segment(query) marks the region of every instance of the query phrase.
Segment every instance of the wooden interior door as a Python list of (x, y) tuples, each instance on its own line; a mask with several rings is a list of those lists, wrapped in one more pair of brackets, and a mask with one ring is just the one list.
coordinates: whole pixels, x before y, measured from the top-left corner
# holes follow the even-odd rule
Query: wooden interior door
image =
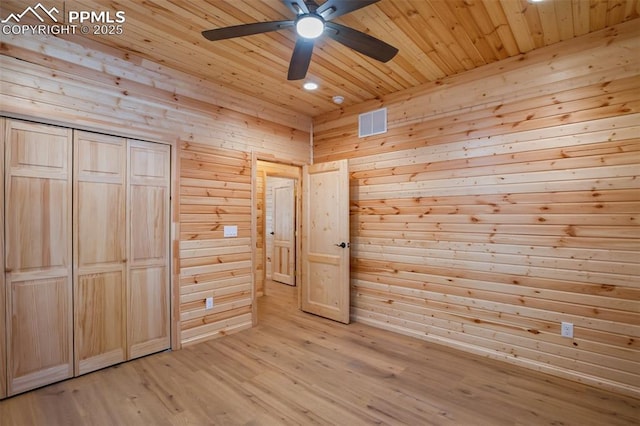
[(301, 298), (301, 310), (345, 323), (349, 323), (350, 315), (349, 231), (349, 189), (347, 160), (333, 161), (303, 167), (302, 279)]
[(273, 187), (273, 234), (272, 275), (272, 280), (291, 285), (295, 285), (295, 205), (294, 180), (287, 180), (286, 185)]
[(170, 347), (169, 229), (170, 161), (170, 147), (165, 145), (136, 141), (129, 141), (128, 214), (128, 272), (127, 297), (128, 359), (134, 358), (163, 350)]
[[(6, 362), (6, 347), (5, 298), (5, 281), (4, 272), (5, 268), (4, 251), (5, 242), (4, 235), (4, 208), (0, 208), (0, 272), (0, 300), (0, 399), (7, 397)], [(4, 152), (6, 135), (5, 130), (5, 119), (0, 116), (0, 200), (4, 201)]]
[(5, 155), (5, 257), (7, 296), (7, 360), (8, 394), (12, 395), (73, 376), (72, 295), (72, 187), (71, 180), (72, 130), (12, 120), (7, 120)]
[(126, 242), (125, 208), (126, 194), (126, 139), (83, 132), (75, 132), (74, 137), (74, 318), (75, 375), (79, 375), (121, 362), (126, 359)]

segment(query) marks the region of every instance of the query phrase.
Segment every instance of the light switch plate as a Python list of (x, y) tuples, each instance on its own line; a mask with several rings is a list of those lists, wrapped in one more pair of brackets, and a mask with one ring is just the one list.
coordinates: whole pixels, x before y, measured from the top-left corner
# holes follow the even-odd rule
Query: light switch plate
[(224, 227), (224, 236), (225, 238), (232, 237), (237, 237), (238, 233), (237, 229), (237, 225), (227, 225), (225, 226)]

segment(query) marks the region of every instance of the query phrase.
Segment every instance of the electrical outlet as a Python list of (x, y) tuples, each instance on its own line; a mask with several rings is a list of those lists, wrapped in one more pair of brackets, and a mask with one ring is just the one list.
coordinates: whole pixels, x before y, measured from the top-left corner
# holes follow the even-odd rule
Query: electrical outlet
[(208, 309), (213, 309), (214, 305), (213, 297), (207, 297), (205, 300), (205, 309), (210, 310)]
[(573, 324), (568, 322), (562, 322), (561, 325), (561, 336), (569, 338), (573, 338)]

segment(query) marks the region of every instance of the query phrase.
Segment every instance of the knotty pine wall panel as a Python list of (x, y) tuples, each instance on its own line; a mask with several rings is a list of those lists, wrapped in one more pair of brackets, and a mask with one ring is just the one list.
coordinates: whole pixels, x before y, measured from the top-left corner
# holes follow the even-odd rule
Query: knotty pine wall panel
[(267, 255), (266, 246), (266, 228), (265, 224), (266, 218), (265, 212), (266, 196), (266, 186), (267, 178), (266, 171), (261, 168), (261, 161), (257, 161), (256, 166), (256, 178), (255, 191), (256, 233), (255, 250), (256, 248), (254, 281), (257, 298), (264, 295), (265, 287)]
[[(253, 266), (251, 248), (251, 155), (182, 141), (180, 145), (180, 251), (179, 255), (180, 299), (180, 337), (183, 345), (195, 343), (252, 326), (252, 282)], [(238, 237), (224, 238), (224, 225), (237, 227)], [(213, 297), (214, 305), (212, 309), (206, 309), (205, 301), (207, 297)]]
[(310, 157), (309, 136), (310, 118), (283, 109), (231, 91), (222, 87), (122, 52), (80, 37), (65, 39), (57, 37), (3, 36), (0, 60), (0, 104), (4, 113), (16, 116), (49, 121), (79, 128), (144, 139), (174, 143), (179, 139), (240, 151), (257, 151), (290, 161), (307, 162)]
[[(640, 396), (640, 204), (640, 57), (636, 54), (640, 39), (639, 27), (625, 24), (452, 77), (432, 84), (318, 118), (314, 124), (314, 158), (316, 162), (348, 158), (351, 180), (352, 316), (362, 322), (628, 394)], [(389, 133), (361, 139), (357, 138), (357, 114), (382, 106), (389, 108)], [(561, 321), (574, 323), (574, 338), (560, 337)]]

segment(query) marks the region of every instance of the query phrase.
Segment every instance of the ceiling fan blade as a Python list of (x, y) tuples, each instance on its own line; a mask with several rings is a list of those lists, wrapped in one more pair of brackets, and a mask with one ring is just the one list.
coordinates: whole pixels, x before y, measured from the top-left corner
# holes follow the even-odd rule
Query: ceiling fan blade
[(209, 40), (213, 41), (233, 38), (274, 31), (293, 26), (296, 21), (288, 20), (282, 21), (260, 22), (255, 23), (245, 24), (203, 31), (202, 35)]
[(303, 14), (307, 14), (310, 12), (309, 9), (304, 0), (282, 0), (285, 5), (297, 15)]
[(320, 14), (326, 21), (331, 20), (343, 15), (378, 2), (380, 0), (360, 0), (356, 1), (352, 0), (328, 0), (316, 9), (316, 13)]
[(386, 62), (390, 60), (398, 53), (398, 49), (376, 38), (364, 33), (348, 27), (332, 22), (325, 22), (326, 29), (325, 34), (333, 39), (350, 48), (379, 61)]
[(297, 80), (304, 79), (305, 77), (310, 63), (314, 45), (314, 41), (298, 37), (292, 56), (288, 72), (288, 80)]

